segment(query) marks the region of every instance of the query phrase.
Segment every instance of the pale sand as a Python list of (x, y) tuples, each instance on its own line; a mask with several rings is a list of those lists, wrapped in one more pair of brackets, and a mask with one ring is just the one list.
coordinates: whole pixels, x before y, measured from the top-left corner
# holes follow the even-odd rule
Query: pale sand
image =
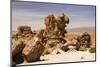
[(37, 64), (41, 64), (54, 63), (68, 62), (74, 62), (87, 61), (95, 61), (95, 53), (90, 53), (87, 51), (81, 52), (83, 51), (74, 51), (72, 52), (65, 52), (61, 54), (53, 54), (42, 56), (41, 55), (41, 60), (42, 60), (44, 61), (39, 61), (30, 63), (26, 63), (18, 64), (19, 65), (24, 65)]

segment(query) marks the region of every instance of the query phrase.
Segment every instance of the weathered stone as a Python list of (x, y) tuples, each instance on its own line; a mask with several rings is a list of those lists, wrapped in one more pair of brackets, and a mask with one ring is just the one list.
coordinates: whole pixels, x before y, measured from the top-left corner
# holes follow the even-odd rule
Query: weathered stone
[[(76, 39), (74, 37), (71, 41), (67, 41), (67, 43), (63, 44), (61, 47), (62, 50), (67, 51), (71, 49), (79, 50), (80, 46), (80, 45)], [(72, 48), (68, 48), (71, 46), (72, 46)], [(76, 48), (73, 48), (74, 47)]]
[(79, 49), (81, 51), (86, 51), (86, 45), (81, 45)]
[(91, 38), (90, 34), (89, 34), (86, 32), (85, 31), (82, 35), (77, 37), (77, 39), (80, 45), (80, 50), (85, 50), (85, 49), (90, 47), (91, 45)]
[(14, 56), (18, 53), (22, 51), (25, 46), (25, 44), (20, 40), (14, 40), (13, 38), (12, 43), (12, 56)]
[(40, 60), (40, 56), (41, 56), (44, 50), (44, 47), (42, 42), (41, 41), (41, 40), (43, 36), (42, 37), (43, 31), (40, 31), (35, 37), (30, 40), (24, 43), (26, 43), (25, 49), (24, 47), (22, 54), (23, 53), (24, 58), (24, 62), (32, 62)]
[(44, 22), (45, 20), (46, 29), (48, 33), (52, 32), (53, 31), (55, 26), (54, 27), (55, 19), (55, 18), (53, 14), (49, 14), (46, 18), (45, 16)]
[(12, 61), (17, 64), (21, 63), (25, 60), (23, 60), (22, 51), (25, 46), (25, 45), (22, 40), (21, 40), (14, 38), (12, 40)]
[(24, 58), (23, 57), (22, 52), (17, 53), (15, 56), (12, 56), (13, 63), (18, 64), (23, 63), (24, 62)]
[[(34, 39), (27, 42), (27, 44), (24, 49), (24, 48), (22, 53), (23, 53), (24, 59), (26, 61), (28, 62), (36, 61), (40, 59), (40, 57), (44, 49), (44, 46), (39, 41), (34, 41)], [(34, 42), (33, 41), (34, 41)]]
[(65, 30), (66, 24), (70, 23), (69, 22), (69, 20), (68, 15), (67, 17), (64, 13), (60, 13), (58, 17), (56, 19), (53, 14), (51, 14), (46, 17), (45, 16), (45, 21), (46, 29), (48, 34), (47, 35), (48, 37), (55, 38), (64, 37), (64, 34), (68, 31)]
[(60, 42), (65, 41), (67, 41), (62, 37), (66, 37), (65, 36), (64, 34), (68, 32), (65, 30), (66, 24), (70, 23), (69, 22), (69, 20), (68, 15), (67, 17), (64, 13), (60, 13), (56, 18), (53, 14), (51, 14), (45, 17), (45, 23), (46, 27), (45, 34), (47, 40), (46, 41), (45, 49), (44, 54), (47, 53), (47, 54), (52, 53), (52, 52), (54, 49)]
[(32, 33), (31, 28), (32, 27), (26, 26), (20, 26), (17, 28), (18, 34), (31, 34)]

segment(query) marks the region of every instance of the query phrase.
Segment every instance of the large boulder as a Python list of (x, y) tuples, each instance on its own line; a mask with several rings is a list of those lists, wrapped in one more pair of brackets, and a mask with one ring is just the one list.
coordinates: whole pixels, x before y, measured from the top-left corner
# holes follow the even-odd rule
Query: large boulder
[(80, 46), (80, 45), (76, 38), (72, 37), (74, 38), (72, 38), (66, 42), (66, 43), (61, 46), (61, 48), (63, 51), (67, 51), (71, 49), (79, 50)]
[(32, 62), (40, 60), (40, 56), (41, 56), (44, 50), (44, 47), (42, 41), (41, 43), (42, 39), (42, 33), (44, 33), (40, 31), (35, 37), (30, 40), (24, 43), (26, 44), (26, 45), (22, 52), (24, 58), (24, 62)]
[(23, 57), (22, 52), (17, 53), (16, 55), (12, 56), (13, 64), (19, 64), (24, 62), (24, 58)]
[(25, 45), (22, 40), (14, 40), (13, 38), (12, 43), (12, 56), (14, 56), (20, 52), (22, 51), (25, 46)]
[(85, 48), (90, 48), (92, 44), (91, 43), (91, 38), (90, 34), (86, 33), (88, 32), (83, 32), (85, 33), (82, 33), (82, 35), (78, 36), (77, 39), (80, 45), (80, 50), (83, 51), (87, 49)]
[(17, 28), (18, 34), (31, 34), (32, 33), (31, 28), (32, 27), (26, 26), (20, 26)]
[(19, 40), (13, 39), (12, 40), (12, 59), (13, 63), (18, 64), (23, 62), (24, 60), (22, 55), (22, 51), (25, 46), (25, 45), (22, 40), (17, 39)]

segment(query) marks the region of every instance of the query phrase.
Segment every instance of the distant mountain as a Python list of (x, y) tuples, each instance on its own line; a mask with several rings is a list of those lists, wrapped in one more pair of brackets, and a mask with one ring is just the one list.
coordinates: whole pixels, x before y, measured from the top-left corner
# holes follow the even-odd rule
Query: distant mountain
[(79, 27), (81, 28), (77, 28), (67, 29), (68, 32), (91, 32), (89, 33), (95, 32), (95, 27)]

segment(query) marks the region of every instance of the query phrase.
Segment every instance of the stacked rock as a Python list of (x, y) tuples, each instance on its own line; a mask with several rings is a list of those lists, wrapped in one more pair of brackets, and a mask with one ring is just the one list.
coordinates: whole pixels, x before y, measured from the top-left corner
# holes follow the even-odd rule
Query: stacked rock
[[(45, 48), (51, 50), (46, 52), (46, 51), (44, 52), (48, 53), (48, 52), (51, 53), (52, 52), (53, 48), (54, 48), (58, 45), (57, 44), (62, 42), (63, 41), (67, 41), (63, 38), (65, 37), (65, 33), (67, 33), (66, 29), (65, 31), (66, 24), (69, 24), (69, 17), (64, 14), (65, 13), (60, 13), (56, 18), (53, 14), (49, 14), (49, 15), (45, 17), (44, 21), (45, 21), (46, 30), (44, 31), (46, 31), (46, 35), (45, 36), (47, 40), (46, 45), (46, 47)], [(52, 49), (50, 49), (50, 48), (51, 48)], [(51, 52), (50, 52), (50, 51), (51, 51)]]

